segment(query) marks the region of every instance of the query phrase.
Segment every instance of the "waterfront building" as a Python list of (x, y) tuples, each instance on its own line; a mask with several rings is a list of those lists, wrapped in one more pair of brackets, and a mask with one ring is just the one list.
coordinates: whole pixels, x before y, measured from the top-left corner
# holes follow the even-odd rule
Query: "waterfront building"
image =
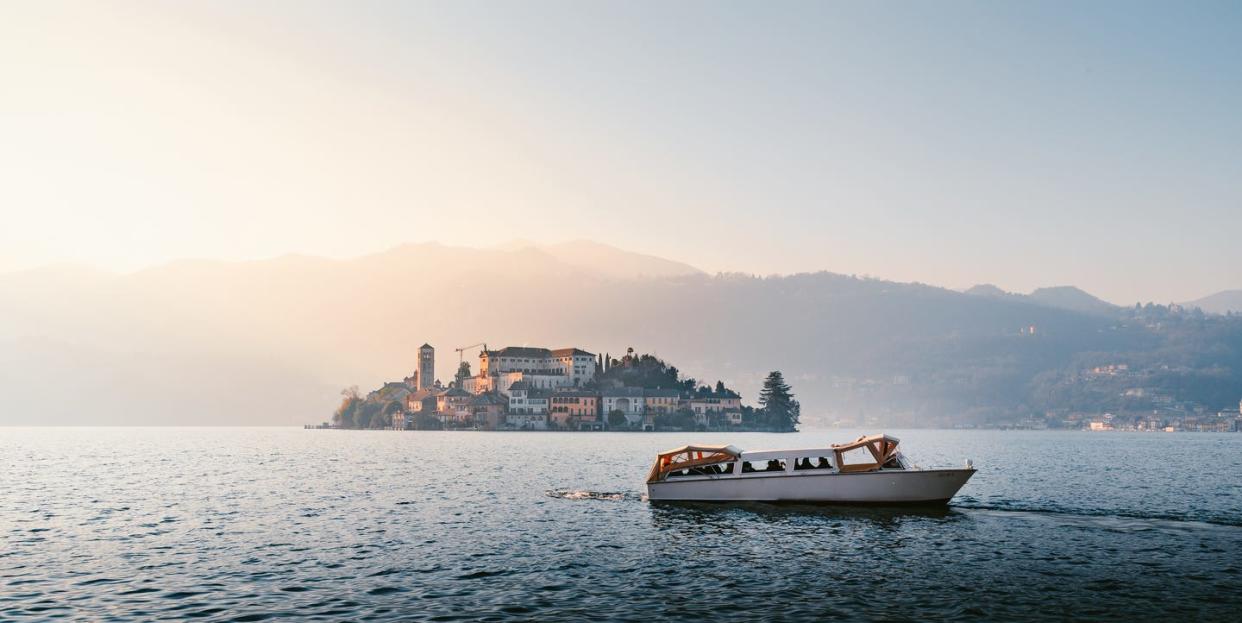
[(406, 396), (406, 410), (412, 414), (416, 414), (434, 415), (438, 410), (436, 390), (430, 389), (420, 389)]
[(544, 390), (532, 388), (529, 383), (524, 381), (512, 384), (509, 389), (509, 412), (523, 414), (546, 415), (548, 411), (548, 405), (550, 393)]
[(436, 411), (438, 416), (445, 420), (452, 420), (460, 423), (464, 423), (470, 420), (473, 414), (471, 407), (471, 401), (472, 395), (459, 388), (450, 388), (436, 393)]
[(542, 414), (522, 414), (508, 413), (505, 417), (506, 428), (514, 430), (537, 430), (542, 431), (548, 429), (548, 417), (546, 413)]
[(546, 430), (550, 395), (546, 390), (532, 389), (526, 382), (519, 382), (510, 387), (508, 412), (506, 416), (506, 426), (511, 429), (526, 430)]
[(723, 392), (714, 392), (709, 395), (692, 397), (688, 402), (689, 408), (693, 412), (696, 423), (701, 426), (710, 426), (717, 422), (724, 423), (730, 423), (735, 419), (740, 425), (741, 417), (741, 402), (740, 395), (727, 390)]
[(549, 403), (549, 422), (560, 428), (568, 428), (580, 430), (597, 430), (602, 429), (602, 424), (599, 414), (599, 393), (574, 390), (563, 390), (552, 393)]
[(679, 390), (669, 389), (646, 389), (643, 393), (644, 409), (646, 413), (650, 415), (657, 414), (668, 414), (676, 412), (680, 405), (682, 395)]
[(405, 430), (413, 427), (412, 426), (413, 416), (403, 411), (395, 413), (391, 415), (391, 428), (395, 430)]
[(728, 391), (722, 393), (713, 393), (708, 396), (694, 397), (689, 400), (689, 408), (698, 416), (702, 414), (719, 413), (741, 409), (741, 397), (735, 393)]
[(601, 413), (605, 422), (614, 411), (621, 411), (626, 418), (628, 425), (635, 426), (641, 424), (644, 413), (644, 392), (643, 388), (626, 387), (606, 389), (601, 392)]
[(504, 399), (492, 393), (485, 393), (472, 396), (469, 401), (473, 422), (481, 428), (488, 430), (497, 430), (503, 427), (506, 421), (505, 414), (506, 407)]

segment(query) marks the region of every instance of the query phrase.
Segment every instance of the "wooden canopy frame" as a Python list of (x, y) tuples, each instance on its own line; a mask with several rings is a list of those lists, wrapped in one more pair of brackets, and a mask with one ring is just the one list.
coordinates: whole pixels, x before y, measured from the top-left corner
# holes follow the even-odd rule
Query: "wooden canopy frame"
[(649, 474), (647, 482), (652, 483), (665, 479), (668, 474), (672, 472), (690, 468), (736, 460), (741, 454), (741, 450), (731, 445), (724, 446), (685, 446), (672, 450), (659, 453), (658, 457)]
[[(873, 471), (879, 469), (897, 454), (899, 439), (882, 434), (877, 435), (863, 436), (850, 443), (842, 444), (831, 444), (839, 472), (844, 473)], [(845, 465), (843, 454), (859, 448), (866, 448), (876, 462)]]

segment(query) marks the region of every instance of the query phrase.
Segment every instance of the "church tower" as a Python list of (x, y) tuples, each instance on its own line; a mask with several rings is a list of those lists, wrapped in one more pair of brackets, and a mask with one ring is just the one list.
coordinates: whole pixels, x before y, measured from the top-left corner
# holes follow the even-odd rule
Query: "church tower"
[(419, 352), (417, 371), (417, 389), (432, 389), (435, 379), (434, 368), (434, 348), (426, 343), (420, 347)]

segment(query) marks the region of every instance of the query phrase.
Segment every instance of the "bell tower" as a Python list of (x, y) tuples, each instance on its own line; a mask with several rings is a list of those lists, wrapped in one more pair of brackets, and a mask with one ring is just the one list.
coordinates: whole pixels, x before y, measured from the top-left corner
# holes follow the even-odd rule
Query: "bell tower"
[(435, 380), (434, 365), (434, 348), (430, 345), (426, 343), (419, 348), (419, 352), (417, 368), (417, 389), (428, 389), (432, 388)]

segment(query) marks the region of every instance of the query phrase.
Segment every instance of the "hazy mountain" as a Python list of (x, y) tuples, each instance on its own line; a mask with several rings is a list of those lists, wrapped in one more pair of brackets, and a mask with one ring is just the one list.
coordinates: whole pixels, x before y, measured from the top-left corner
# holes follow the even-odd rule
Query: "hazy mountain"
[[(782, 369), (802, 400), (807, 420), (830, 420), (841, 414), (902, 413), (969, 419), (1008, 413), (1029, 403), (1032, 379), (1042, 373), (1127, 352), (1175, 352), (1150, 326), (1170, 326), (1067, 311), (1019, 297), (990, 298), (926, 286), (819, 273), (772, 277), (691, 274), (635, 278), (668, 264), (606, 247), (576, 243), (567, 248), (474, 249), (431, 244), (406, 245), (349, 261), (293, 256), (250, 262), (180, 261), (124, 276), (58, 270), (0, 275), (0, 384), (6, 397), (0, 423), (87, 424), (292, 424), (326, 420), (345, 385), (372, 388), (412, 372), (417, 347), (427, 341), (437, 348), (437, 376), (449, 380), (459, 359), (453, 348), (465, 344), (574, 346), (619, 355), (628, 347), (662, 356), (688, 374), (709, 383), (721, 378), (752, 402), (765, 373)], [(1182, 365), (1214, 366), (1211, 389), (1236, 380), (1219, 370), (1242, 369), (1229, 334), (1196, 331), (1212, 361), (1176, 360)], [(476, 348), (462, 358), (477, 364)]]
[(969, 295), (993, 298), (1021, 298), (1022, 295), (1010, 293), (992, 284), (979, 284), (965, 290), (964, 293)]
[(1056, 308), (1093, 314), (1112, 316), (1117, 310), (1117, 306), (1102, 300), (1076, 287), (1070, 286), (1059, 286), (1035, 289), (1028, 297), (1032, 302)]
[(1197, 307), (1209, 313), (1223, 314), (1229, 312), (1242, 313), (1242, 290), (1226, 290), (1183, 304), (1189, 308)]
[(1063, 286), (1040, 288), (1028, 294), (1011, 293), (991, 284), (980, 284), (965, 290), (964, 294), (988, 298), (1025, 302), (1060, 309), (1110, 317), (1116, 314), (1118, 307), (1073, 286)]
[(625, 279), (680, 276), (704, 273), (691, 265), (654, 256), (627, 251), (608, 245), (586, 240), (579, 240), (549, 244), (539, 244), (523, 240), (516, 240), (498, 248), (502, 250), (515, 251), (529, 249), (541, 251), (566, 264), (602, 276)]

